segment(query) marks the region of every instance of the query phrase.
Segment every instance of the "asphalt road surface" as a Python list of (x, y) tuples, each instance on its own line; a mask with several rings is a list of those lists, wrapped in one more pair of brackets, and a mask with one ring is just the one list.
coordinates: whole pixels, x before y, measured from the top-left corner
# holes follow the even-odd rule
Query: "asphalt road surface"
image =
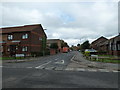
[(28, 62), (14, 63), (3, 63), (2, 72), (3, 77), (2, 80), (3, 88), (118, 88), (118, 72), (97, 72), (79, 71), (73, 71), (65, 70), (66, 68), (69, 64), (71, 59), (76, 53), (77, 52), (71, 52), (67, 53), (63, 53), (55, 55), (44, 57), (38, 58), (38, 60)]

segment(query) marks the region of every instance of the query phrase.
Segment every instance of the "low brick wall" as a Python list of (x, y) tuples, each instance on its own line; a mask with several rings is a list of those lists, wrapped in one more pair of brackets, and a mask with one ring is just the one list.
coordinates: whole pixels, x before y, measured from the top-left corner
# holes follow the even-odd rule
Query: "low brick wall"
[(50, 49), (50, 55), (55, 55), (56, 54), (56, 50), (54, 49)]

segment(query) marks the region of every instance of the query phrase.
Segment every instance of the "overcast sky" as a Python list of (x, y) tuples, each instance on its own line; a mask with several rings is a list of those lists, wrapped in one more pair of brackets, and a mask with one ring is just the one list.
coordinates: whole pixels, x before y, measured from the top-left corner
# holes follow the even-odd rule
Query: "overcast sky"
[(6, 2), (2, 3), (2, 26), (0, 27), (12, 26), (16, 26), (28, 24), (42, 24), (43, 28), (48, 30), (45, 31), (47, 35), (48, 39), (62, 39), (66, 41), (69, 45), (76, 45), (85, 41), (85, 40), (89, 40), (91, 42), (101, 36), (104, 36), (108, 38), (118, 35), (118, 3), (116, 2), (109, 2), (108, 0), (104, 2)]

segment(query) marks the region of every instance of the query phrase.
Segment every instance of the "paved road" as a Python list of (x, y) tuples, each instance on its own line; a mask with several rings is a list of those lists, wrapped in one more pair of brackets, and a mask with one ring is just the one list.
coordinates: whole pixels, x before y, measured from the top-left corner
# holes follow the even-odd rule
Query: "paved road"
[(77, 88), (75, 87), (80, 88), (118, 88), (118, 72), (92, 72), (79, 70), (77, 71), (66, 70), (68, 66), (71, 62), (72, 57), (77, 54), (75, 53), (77, 52), (72, 52), (68, 53), (64, 53), (51, 56), (44, 57), (38, 58), (38, 60), (28, 62), (14, 63), (3, 63), (3, 84), (3, 88)]
[(11, 88), (118, 88), (118, 74), (116, 73), (108, 72), (110, 73), (100, 72), (86, 72), (68, 71), (57, 71), (51, 70), (35, 69), (31, 69), (13, 68), (4, 68), (3, 77), (3, 89), (4, 87)]
[(70, 60), (75, 54), (75, 52), (70, 52), (68, 53), (58, 53), (60, 54), (50, 56), (37, 58), (37, 60), (30, 61), (26, 62), (14, 63), (4, 63), (3, 61), (3, 67), (8, 68), (29, 68), (44, 69), (55, 69), (55, 70), (59, 69), (63, 69), (67, 67), (67, 66), (71, 61)]

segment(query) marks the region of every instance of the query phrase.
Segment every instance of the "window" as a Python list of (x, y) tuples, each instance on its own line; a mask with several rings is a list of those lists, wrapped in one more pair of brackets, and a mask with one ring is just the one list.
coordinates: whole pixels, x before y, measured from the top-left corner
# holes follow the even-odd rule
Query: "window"
[(12, 40), (13, 39), (13, 35), (8, 35), (8, 40)]
[(40, 38), (39, 36), (39, 40), (42, 40), (41, 36)]
[(18, 50), (18, 46), (16, 46), (16, 50)]
[(117, 44), (118, 48), (119, 51), (120, 49), (120, 44)]
[(3, 46), (1, 44), (0, 48), (0, 52), (3, 52)]
[(7, 47), (7, 51), (9, 52), (10, 51), (10, 47)]
[(22, 49), (22, 51), (27, 51), (28, 49), (28, 47), (27, 46), (23, 46)]
[(28, 34), (24, 34), (23, 36), (22, 34), (22, 39), (27, 39), (28, 38)]

